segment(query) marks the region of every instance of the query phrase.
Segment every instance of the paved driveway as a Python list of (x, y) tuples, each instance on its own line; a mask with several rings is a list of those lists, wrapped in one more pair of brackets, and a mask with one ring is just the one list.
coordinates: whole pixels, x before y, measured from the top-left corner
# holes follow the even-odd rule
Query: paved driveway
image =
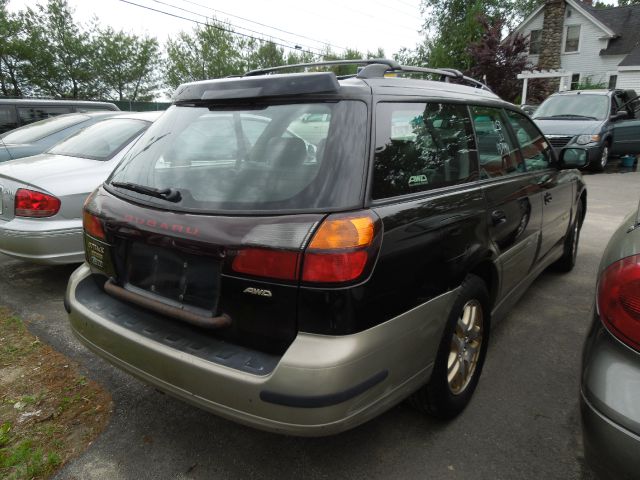
[(91, 447), (57, 476), (64, 479), (128, 479), (325, 478), (536, 479), (592, 479), (582, 462), (578, 404), (578, 377), (581, 348), (588, 324), (595, 283), (594, 273), (607, 240), (624, 215), (636, 205), (640, 194), (640, 173), (587, 175), (589, 202), (576, 269), (569, 274), (544, 273), (506, 319), (494, 330), (482, 378), (472, 403), (462, 415), (450, 423), (437, 422), (402, 404), (359, 428), (331, 438), (303, 439), (279, 436), (240, 426), (163, 395), (131, 378), (90, 354), (72, 338), (61, 302), (67, 278), (73, 267), (36, 267), (0, 255), (0, 303), (11, 306), (32, 323), (32, 330), (60, 351), (78, 360), (92, 377), (103, 383), (112, 393), (115, 404), (111, 425)]

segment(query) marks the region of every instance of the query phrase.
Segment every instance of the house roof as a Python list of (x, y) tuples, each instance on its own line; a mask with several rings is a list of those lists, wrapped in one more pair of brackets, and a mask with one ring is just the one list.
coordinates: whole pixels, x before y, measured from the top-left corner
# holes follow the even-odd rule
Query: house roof
[(626, 56), (618, 65), (622, 67), (628, 66), (636, 66), (640, 65), (640, 44)]
[(584, 9), (616, 33), (617, 37), (610, 40), (607, 48), (600, 51), (600, 55), (618, 55), (627, 54), (633, 51), (638, 45), (640, 41), (638, 34), (640, 30), (640, 4), (621, 7), (603, 8), (597, 8), (584, 4), (580, 5)]

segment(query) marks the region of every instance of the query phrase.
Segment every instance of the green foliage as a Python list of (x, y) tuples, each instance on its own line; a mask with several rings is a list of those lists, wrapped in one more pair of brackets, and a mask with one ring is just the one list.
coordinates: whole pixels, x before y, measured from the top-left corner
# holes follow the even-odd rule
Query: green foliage
[(28, 86), (23, 72), (27, 62), (25, 53), (27, 49), (24, 39), (24, 20), (22, 15), (11, 14), (7, 11), (6, 7), (8, 0), (0, 0), (0, 93), (5, 96), (20, 96), (28, 90)]
[(194, 81), (240, 74), (244, 71), (247, 63), (243, 55), (246, 44), (239, 36), (233, 34), (231, 28), (214, 19), (209, 25), (196, 27), (192, 34), (181, 32), (178, 37), (167, 41), (166, 84), (174, 89), (183, 82)]
[(572, 90), (584, 90), (603, 89), (607, 89), (607, 84), (603, 83), (596, 83), (592, 81), (590, 77), (586, 77), (582, 82), (572, 85)]
[(30, 80), (36, 94), (65, 98), (92, 98), (100, 96), (99, 82), (93, 70), (91, 60), (96, 58), (96, 50), (88, 32), (84, 31), (74, 22), (71, 11), (66, 0), (49, 0), (46, 6), (37, 5), (36, 10), (28, 8), (25, 17), (29, 50), (27, 54), (28, 65), (25, 69), (25, 74)]
[(95, 58), (94, 70), (101, 82), (103, 96), (112, 100), (149, 101), (155, 97), (154, 91), (158, 89), (159, 84), (158, 71), (161, 64), (158, 42), (155, 38), (143, 37), (128, 34), (122, 31), (117, 32), (108, 26), (106, 29), (98, 29), (97, 35), (94, 41), (97, 54)]
[[(640, 0), (618, 0), (618, 6), (626, 6), (640, 4)], [(607, 6), (612, 6), (610, 5), (609, 5)]]
[(400, 62), (409, 65), (439, 67), (449, 67), (468, 71), (474, 64), (467, 47), (480, 40), (485, 31), (479, 19), (486, 18), (491, 22), (500, 20), (506, 29), (511, 29), (540, 5), (543, 0), (422, 0), (421, 9), (425, 19), (423, 26), (425, 39), (413, 49), (403, 48), (393, 57)]

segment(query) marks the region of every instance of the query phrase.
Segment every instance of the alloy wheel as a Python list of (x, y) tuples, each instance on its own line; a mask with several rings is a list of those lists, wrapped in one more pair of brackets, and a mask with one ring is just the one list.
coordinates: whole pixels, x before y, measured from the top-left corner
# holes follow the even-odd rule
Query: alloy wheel
[(483, 338), (483, 313), (482, 306), (478, 300), (472, 298), (464, 306), (456, 325), (451, 344), (447, 366), (447, 377), (449, 388), (454, 395), (459, 395), (466, 389), (474, 375), (480, 354)]

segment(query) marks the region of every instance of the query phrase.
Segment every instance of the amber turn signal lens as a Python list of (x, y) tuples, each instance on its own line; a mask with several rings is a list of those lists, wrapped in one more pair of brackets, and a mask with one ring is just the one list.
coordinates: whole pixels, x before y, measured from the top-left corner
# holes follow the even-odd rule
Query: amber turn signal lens
[(330, 219), (325, 220), (315, 234), (309, 248), (319, 250), (328, 250), (363, 247), (370, 245), (374, 237), (374, 222), (372, 218), (368, 216), (357, 216), (359, 217)]
[(97, 239), (105, 239), (106, 237), (102, 223), (102, 222), (99, 218), (84, 210), (83, 213), (83, 227), (86, 233)]

